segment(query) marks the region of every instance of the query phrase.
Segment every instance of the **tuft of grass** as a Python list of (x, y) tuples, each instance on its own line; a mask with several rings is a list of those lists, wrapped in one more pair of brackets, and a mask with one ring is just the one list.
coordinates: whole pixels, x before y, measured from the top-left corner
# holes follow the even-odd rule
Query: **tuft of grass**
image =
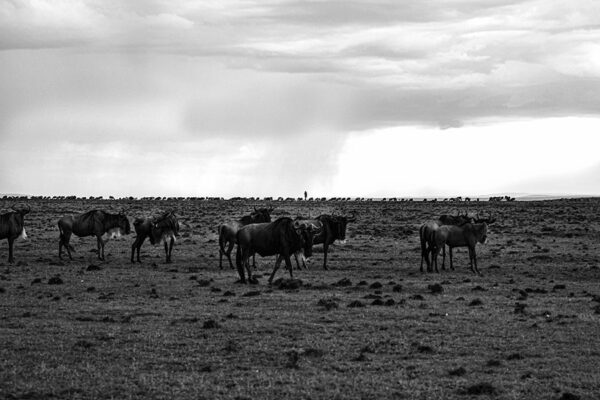
[(349, 303), (347, 307), (352, 308), (358, 308), (365, 307), (365, 304), (358, 300), (356, 300)]
[(59, 285), (64, 283), (64, 281), (57, 275), (48, 280), (48, 284), (51, 285)]
[(467, 387), (460, 391), (461, 394), (472, 395), (496, 395), (498, 392), (496, 388), (491, 384), (487, 382), (482, 382)]
[(206, 320), (203, 324), (203, 328), (206, 329), (215, 329), (220, 327), (220, 326), (215, 320), (209, 319), (210, 320)]
[(323, 298), (325, 299), (321, 299), (317, 302), (317, 306), (322, 307), (323, 307), (327, 310), (335, 309), (339, 307), (339, 306), (336, 299), (332, 298)]
[(465, 368), (463, 367), (458, 367), (458, 368), (451, 370), (447, 373), (451, 376), (464, 376), (466, 373), (467, 372)]
[(477, 298), (475, 298), (467, 305), (470, 306), (478, 306), (483, 304), (483, 301), (481, 299)]
[(433, 284), (429, 285), (428, 284), (428, 288), (432, 294), (438, 294), (443, 292), (443, 290), (444, 290), (442, 285), (438, 283)]

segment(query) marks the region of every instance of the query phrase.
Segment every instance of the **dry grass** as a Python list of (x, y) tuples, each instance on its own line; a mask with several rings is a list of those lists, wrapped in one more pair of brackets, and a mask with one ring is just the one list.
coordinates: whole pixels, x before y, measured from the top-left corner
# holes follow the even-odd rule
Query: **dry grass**
[[(466, 251), (456, 251), (456, 270), (432, 274), (419, 274), (418, 224), (433, 215), (450, 211), (443, 205), (408, 203), (292, 203), (276, 204), (275, 216), (328, 212), (340, 206), (357, 213), (359, 220), (349, 226), (347, 246), (335, 245), (330, 258), (330, 271), (321, 270), (322, 253), (316, 252), (311, 269), (294, 272), (300, 282), (283, 280), (271, 287), (265, 284), (274, 259), (259, 259), (259, 285), (235, 285), (236, 273), (228, 269), (219, 270), (215, 229), (222, 216), (239, 217), (255, 204), (239, 202), (36, 202), (26, 220), (29, 240), (16, 242), (16, 265), (6, 265), (6, 242), (2, 242), (0, 272), (0, 397), (15, 399), (58, 398), (454, 398), (597, 398), (600, 379), (600, 289), (598, 200), (571, 200), (534, 203), (471, 204), (468, 209), (494, 213), (500, 221), (491, 228), (489, 245), (477, 247), (482, 278), (469, 274)], [(106, 244), (107, 262), (95, 260), (93, 238), (74, 239), (76, 261), (58, 263), (56, 221), (63, 213), (124, 206), (132, 217), (175, 207), (181, 217), (183, 235), (173, 251), (174, 264), (165, 264), (161, 247), (142, 246), (142, 265), (128, 263), (132, 238)], [(277, 277), (288, 277), (284, 269)]]

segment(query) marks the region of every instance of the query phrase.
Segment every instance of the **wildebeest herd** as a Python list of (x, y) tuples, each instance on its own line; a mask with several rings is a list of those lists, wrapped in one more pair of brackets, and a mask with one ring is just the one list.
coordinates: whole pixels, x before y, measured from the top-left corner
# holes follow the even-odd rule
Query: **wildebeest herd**
[[(223, 255), (227, 258), (230, 268), (234, 268), (231, 256), (232, 248), (237, 244), (236, 265), (241, 283), (255, 283), (249, 261), (250, 256), (277, 256), (269, 282), (270, 283), (283, 260), (293, 279), (291, 256), (295, 257), (297, 268), (306, 267), (306, 260), (312, 256), (312, 245), (323, 244), (323, 268), (327, 269), (328, 247), (337, 240), (345, 241), (347, 223), (356, 221), (356, 216), (329, 215), (325, 214), (314, 218), (297, 217), (293, 219), (285, 216), (271, 222), (272, 208), (255, 208), (251, 213), (236, 220), (225, 222), (218, 227), (219, 266), (222, 270)], [(475, 246), (486, 241), (488, 225), (496, 222), (494, 218), (481, 218), (464, 213), (455, 215), (445, 214), (422, 224), (419, 230), (421, 253), (420, 271), (423, 272), (423, 260), (427, 264), (427, 272), (439, 272), (437, 260), (440, 250), (443, 254), (442, 269), (445, 269), (445, 247), (449, 248), (450, 268), (454, 270), (451, 250), (456, 247), (467, 247), (469, 251), (470, 268), (473, 273), (479, 274)], [(62, 260), (63, 246), (71, 260), (74, 249), (70, 242), (72, 233), (79, 237), (96, 236), (97, 254), (100, 260), (105, 260), (105, 244), (112, 238), (117, 238), (131, 233), (130, 222), (124, 211), (114, 214), (101, 210), (91, 210), (82, 214), (65, 216), (58, 220), (59, 237), (58, 256)], [(131, 247), (131, 261), (141, 263), (140, 254), (141, 246), (148, 237), (152, 245), (164, 244), (166, 263), (171, 263), (174, 244), (180, 229), (177, 217), (172, 210), (158, 216), (134, 219), (136, 237)], [(13, 245), (16, 238), (25, 237), (24, 216), (32, 210), (29, 206), (17, 208), (14, 204), (8, 213), (2, 214), (0, 220), (0, 239), (7, 238), (9, 246), (9, 264), (14, 262)], [(246, 280), (244, 269), (249, 276)], [(133, 258), (137, 250), (137, 259)]]

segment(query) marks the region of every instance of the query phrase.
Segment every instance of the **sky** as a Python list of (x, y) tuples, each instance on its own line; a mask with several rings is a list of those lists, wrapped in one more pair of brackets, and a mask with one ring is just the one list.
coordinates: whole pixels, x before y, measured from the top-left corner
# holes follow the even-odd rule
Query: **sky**
[(600, 195), (600, 1), (590, 0), (539, 0), (289, 1), (172, 1), (78, 1), (0, 0), (0, 193), (95, 196), (246, 196), (301, 197), (305, 189), (309, 196), (414, 197), (472, 196), (508, 193), (567, 195)]

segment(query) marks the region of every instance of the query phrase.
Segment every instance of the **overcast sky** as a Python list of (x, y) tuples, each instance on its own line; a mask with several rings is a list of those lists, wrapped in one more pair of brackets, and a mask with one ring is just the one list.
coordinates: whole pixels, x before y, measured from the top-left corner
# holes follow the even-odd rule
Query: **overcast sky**
[(301, 196), (306, 189), (310, 196), (433, 196), (480, 195), (500, 193), (600, 194), (600, 0), (379, 1), (119, 1), (24, 1), (0, 0), (0, 193), (154, 196)]

